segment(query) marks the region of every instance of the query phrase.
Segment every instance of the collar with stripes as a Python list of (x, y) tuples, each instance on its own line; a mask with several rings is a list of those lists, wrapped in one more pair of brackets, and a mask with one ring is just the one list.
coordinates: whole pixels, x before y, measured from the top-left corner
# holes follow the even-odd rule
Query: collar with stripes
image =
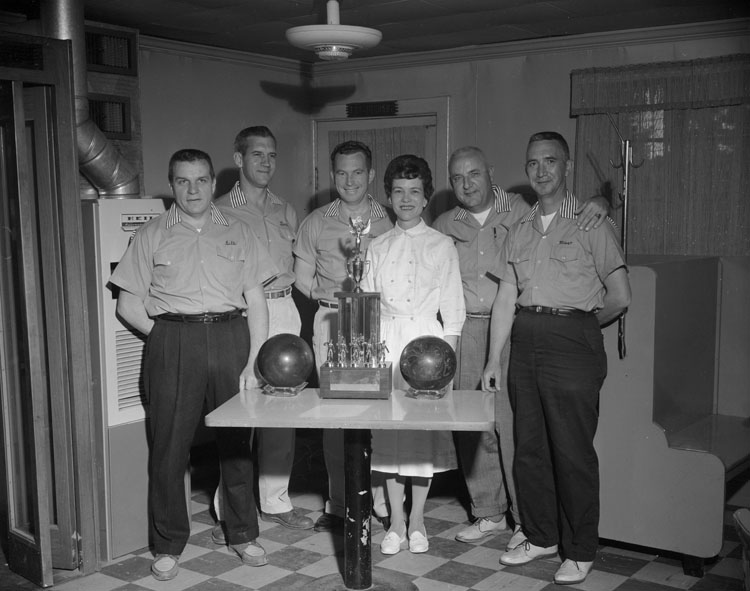
[[(241, 206), (247, 204), (247, 200), (238, 180), (230, 191), (229, 197), (232, 208), (236, 208)], [(266, 189), (266, 194), (268, 198), (272, 203), (280, 205), (281, 203), (280, 199), (267, 188)]]
[[(385, 207), (374, 199), (371, 195), (366, 195), (370, 203), (370, 218), (383, 218), (387, 217), (387, 213)], [(338, 198), (330, 204), (324, 213), (324, 217), (337, 217), (340, 212), (343, 201), (339, 198)]]
[[(179, 209), (174, 202), (167, 213), (166, 227), (167, 229), (171, 228), (182, 221)], [(220, 224), (225, 226), (229, 226), (229, 223), (218, 208), (212, 203), (210, 204), (211, 218), (212, 222), (216, 224)]]
[[(510, 195), (499, 187), (499, 186), (492, 184), (492, 190), (494, 194), (494, 206), (496, 213), (507, 212), (511, 211)], [(461, 206), (459, 206), (454, 218), (455, 221), (466, 220), (470, 213), (468, 210)]]
[[(579, 207), (577, 199), (570, 191), (566, 191), (566, 196), (559, 209), (560, 217), (568, 219), (576, 219)], [(533, 221), (539, 208), (539, 203), (537, 201), (527, 215), (522, 220), (523, 223)]]

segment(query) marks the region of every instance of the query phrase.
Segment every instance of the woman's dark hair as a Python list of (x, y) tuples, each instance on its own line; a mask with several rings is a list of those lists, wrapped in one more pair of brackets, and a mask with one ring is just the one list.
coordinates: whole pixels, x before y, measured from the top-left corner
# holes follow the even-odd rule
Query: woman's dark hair
[(390, 198), (392, 189), (392, 184), (395, 179), (414, 179), (418, 178), (422, 180), (424, 192), (424, 198), (429, 199), (432, 195), (434, 191), (431, 171), (428, 164), (424, 159), (414, 155), (406, 154), (394, 158), (387, 166), (384, 177), (384, 184), (386, 195)]

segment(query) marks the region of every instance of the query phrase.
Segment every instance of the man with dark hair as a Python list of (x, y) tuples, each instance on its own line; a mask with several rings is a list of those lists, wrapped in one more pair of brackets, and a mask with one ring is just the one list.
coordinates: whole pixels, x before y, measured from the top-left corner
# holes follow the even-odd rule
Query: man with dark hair
[[(313, 324), (313, 347), (318, 367), (326, 358), (326, 343), (337, 338), (338, 302), (334, 294), (340, 291), (352, 291), (353, 285), (347, 276), (346, 262), (354, 246), (354, 237), (350, 229), (350, 219), (360, 218), (364, 224), (370, 223), (370, 231), (362, 236), (362, 249), (366, 249), (372, 239), (391, 229), (393, 225), (387, 209), (368, 194), (368, 188), (375, 176), (370, 148), (358, 141), (346, 141), (336, 146), (331, 154), (332, 178), (339, 198), (312, 211), (301, 224), (294, 247), (296, 286), (305, 295), (317, 301), (319, 305)], [(329, 497), (324, 512), (315, 524), (316, 532), (343, 528), (343, 519), (345, 515), (343, 432), (329, 429), (323, 432), (324, 455), (329, 481)], [(375, 515), (383, 520), (387, 515), (382, 484), (374, 484), (373, 502)]]
[[(184, 475), (189, 463), (189, 451), (204, 409), (212, 411), (242, 389), (259, 385), (253, 369), (258, 350), (268, 335), (268, 317), (262, 285), (278, 273), (267, 252), (246, 224), (220, 211), (212, 202), (216, 182), (210, 157), (200, 150), (187, 149), (176, 152), (169, 161), (169, 178), (175, 201), (170, 210), (141, 226), (109, 281), (121, 289), (116, 310), (126, 323), (147, 336), (144, 358), (144, 387), (149, 406), (149, 430), (151, 445), (149, 468), (149, 490), (150, 536), (155, 556), (151, 569), (156, 580), (170, 580), (178, 574), (178, 561), (190, 534), (190, 517), (185, 501)], [(215, 431), (223, 481), (221, 489), (229, 544), (246, 565), (259, 566), (266, 564), (265, 550), (256, 542), (259, 533), (253, 491), (253, 467), (248, 451), (252, 430), (241, 428), (220, 428)]]
[[(488, 272), (492, 267), (511, 225), (523, 217), (531, 209), (521, 195), (506, 192), (493, 183), (493, 168), (480, 148), (468, 146), (455, 150), (449, 160), (449, 182), (460, 205), (438, 217), (432, 226), (453, 239), (458, 252), (467, 315), (457, 349), (458, 369), (454, 382), (458, 390), (479, 390), (489, 347), (490, 310), (497, 291), (497, 282)], [(506, 545), (507, 550), (515, 547), (526, 538), (522, 531), (512, 467), (514, 454), (513, 415), (505, 382), (497, 389), (495, 399), (495, 432), (455, 432), (454, 437), (460, 464), (469, 492), (474, 523), (455, 534), (456, 540), (469, 543), (478, 542), (508, 529), (505, 515), (509, 505), (514, 524), (513, 533)], [(596, 197), (586, 204), (578, 218), (579, 226), (585, 230), (599, 226), (607, 212), (606, 200)], [(507, 367), (509, 344), (503, 348), (501, 361), (504, 373)]]
[(585, 580), (593, 564), (598, 544), (599, 498), (599, 469), (593, 441), (597, 426), (599, 392), (608, 369), (600, 326), (617, 318), (630, 304), (630, 287), (623, 253), (611, 222), (586, 232), (579, 230), (576, 213), (580, 205), (567, 188), (567, 178), (573, 166), (565, 139), (555, 131), (531, 135), (526, 153), (526, 173), (538, 200), (533, 209), (511, 228), (492, 271), (501, 281), (492, 309), (489, 359), (482, 378), (485, 389), (497, 389), (505, 378), (501, 368), (501, 353), (512, 327), (509, 384), (516, 429), (515, 472), (521, 519), (526, 540), (503, 554), (499, 562), (511, 566), (557, 554), (559, 543), (564, 561), (553, 577), (556, 584), (576, 584)]
[[(239, 170), (239, 179), (230, 192), (217, 199), (217, 205), (249, 225), (255, 234), (267, 247), (272, 260), (279, 270), (279, 275), (265, 286), (264, 293), (269, 315), (269, 336), (285, 333), (300, 335), (301, 319), (291, 294), (294, 280), (292, 248), (298, 227), (297, 215), (293, 207), (270, 191), (269, 186), (276, 170), (277, 144), (273, 133), (265, 126), (246, 127), (238, 133), (234, 142), (234, 162)], [(294, 459), (295, 430), (278, 428), (256, 429), (259, 469), (259, 490), (261, 519), (278, 523), (292, 529), (311, 529), (314, 521), (295, 510), (289, 498), (288, 486)], [(213, 538), (216, 543), (225, 543), (220, 523), (214, 529)], [(218, 515), (221, 508), (215, 503)]]

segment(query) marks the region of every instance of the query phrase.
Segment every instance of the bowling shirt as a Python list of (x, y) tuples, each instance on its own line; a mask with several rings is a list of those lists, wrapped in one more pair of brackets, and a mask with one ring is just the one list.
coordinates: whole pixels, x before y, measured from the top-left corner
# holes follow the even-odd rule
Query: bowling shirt
[(497, 279), (486, 275), (494, 266), (498, 254), (504, 243), (509, 229), (513, 224), (529, 212), (530, 208), (521, 195), (506, 192), (493, 184), (494, 203), (484, 223), (480, 225), (476, 218), (466, 209), (460, 205), (440, 215), (433, 223), (434, 228), (453, 239), (458, 254), (466, 308), (469, 313), (490, 313), (497, 291)]
[(182, 219), (180, 211), (175, 203), (168, 211), (144, 224), (137, 232), (110, 278), (110, 282), (142, 299), (148, 315), (152, 317), (165, 313), (192, 314), (217, 313), (246, 308), (244, 292), (262, 285), (277, 275), (278, 271), (267, 250), (258, 240), (248, 225), (211, 204), (211, 218), (199, 231)]
[[(355, 245), (355, 236), (350, 230), (349, 218), (342, 213), (341, 199), (337, 199), (331, 203), (318, 208), (309, 214), (300, 225), (293, 251), (295, 256), (316, 269), (311, 292), (313, 299), (336, 300), (334, 293), (353, 289), (353, 285), (347, 276), (346, 262)], [(361, 247), (363, 251), (367, 249), (372, 239), (393, 228), (393, 223), (384, 206), (368, 195), (371, 227), (368, 233), (362, 235)]]
[(293, 270), (293, 247), (298, 225), (297, 213), (290, 204), (266, 189), (266, 196), (261, 207), (249, 203), (238, 181), (230, 192), (217, 199), (216, 204), (224, 211), (228, 211), (251, 227), (260, 241), (266, 246), (274, 263), (280, 272), (273, 282), (265, 286), (266, 291), (275, 291), (289, 287), (294, 283), (295, 277)]
[(605, 292), (604, 281), (614, 270), (626, 266), (624, 255), (612, 221), (586, 232), (577, 228), (577, 212), (581, 205), (569, 191), (560, 208), (546, 230), (543, 229), (538, 203), (520, 221), (510, 228), (507, 239), (497, 258), (493, 271), (501, 280), (517, 286), (519, 294), (517, 302), (519, 306), (542, 306), (593, 311), (602, 307)]

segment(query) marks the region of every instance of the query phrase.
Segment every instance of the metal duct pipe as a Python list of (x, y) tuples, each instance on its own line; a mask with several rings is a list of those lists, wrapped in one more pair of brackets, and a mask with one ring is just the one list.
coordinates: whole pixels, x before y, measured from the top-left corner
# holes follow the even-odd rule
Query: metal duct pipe
[(83, 0), (41, 0), (41, 16), (44, 33), (49, 37), (71, 41), (74, 85), (77, 146), (80, 171), (97, 191), (100, 197), (138, 196), (140, 192), (138, 174), (90, 118), (88, 97)]

